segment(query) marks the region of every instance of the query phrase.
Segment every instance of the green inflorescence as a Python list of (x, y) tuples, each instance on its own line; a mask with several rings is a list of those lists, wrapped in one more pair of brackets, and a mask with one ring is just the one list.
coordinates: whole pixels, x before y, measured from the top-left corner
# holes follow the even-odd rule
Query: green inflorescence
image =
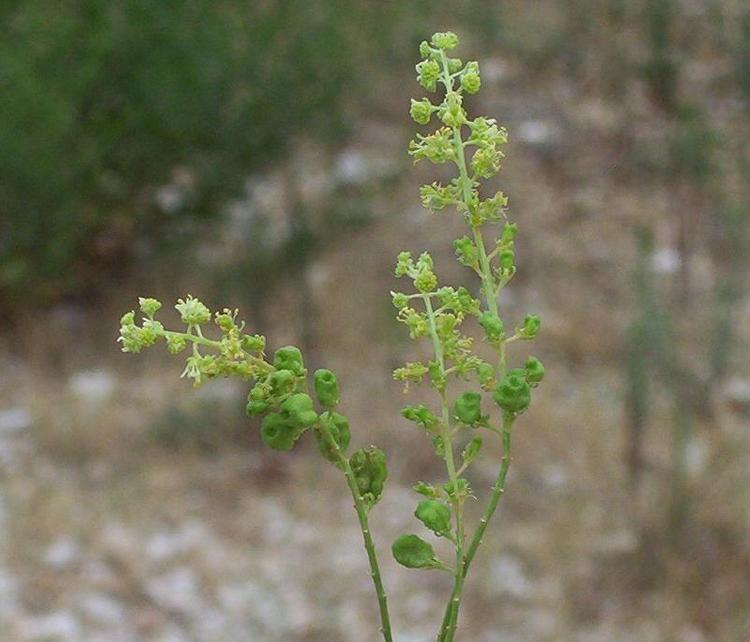
[[(515, 327), (503, 320), (498, 306), (499, 294), (516, 273), (516, 224), (508, 220), (508, 199), (501, 191), (483, 195), (480, 181), (495, 177), (502, 165), (508, 133), (491, 118), (469, 116), (464, 102), (483, 87), (478, 63), (449, 56), (458, 45), (457, 35), (445, 31), (420, 44), (421, 61), (416, 65), (418, 83), (431, 94), (443, 91), (439, 102), (427, 97), (411, 100), (409, 112), (418, 125), (438, 124), (432, 133), (418, 134), (408, 149), (415, 162), (423, 160), (456, 166), (457, 175), (446, 183), (433, 182), (420, 187), (421, 204), (436, 215), (452, 209), (467, 223), (467, 233), (453, 242), (456, 259), (478, 277), (477, 290), (441, 284), (430, 253), (400, 252), (394, 274), (411, 282), (412, 292), (391, 292), (393, 306), (412, 339), (428, 339), (433, 352), (430, 358), (408, 362), (394, 371), (393, 377), (405, 385), (427, 383), (438, 395), (436, 406), (406, 405), (401, 415), (429, 436), (435, 453), (445, 462), (446, 480), (430, 484), (420, 481), (413, 489), (422, 496), (413, 514), (432, 534), (450, 541), (456, 549), (453, 565), (440, 560), (430, 544), (415, 534), (400, 535), (391, 546), (396, 561), (409, 568), (443, 570), (453, 575), (453, 585), (437, 638), (438, 642), (454, 640), (465, 578), (504, 489), (509, 468), (512, 429), (518, 416), (530, 407), (533, 391), (542, 381), (546, 372), (539, 358), (529, 356), (522, 367), (508, 368), (507, 345), (536, 337), (542, 324), (536, 314), (527, 314)], [(185, 328), (169, 331), (156, 317), (163, 305), (154, 298), (140, 298), (140, 321), (133, 310), (122, 316), (119, 339), (123, 351), (136, 353), (163, 340), (170, 354), (187, 353), (183, 376), (193, 380), (195, 387), (217, 376), (236, 376), (252, 382), (247, 396), (246, 413), (260, 420), (260, 439), (272, 449), (289, 452), (307, 431), (312, 431), (321, 456), (342, 471), (354, 501), (378, 601), (382, 635), (385, 642), (393, 640), (385, 592), (367, 516), (382, 496), (388, 474), (385, 453), (374, 445), (347, 455), (352, 435), (348, 418), (337, 411), (340, 401), (339, 380), (330, 369), (317, 369), (310, 378), (301, 351), (292, 345), (278, 348), (268, 360), (264, 336), (246, 333), (235, 312), (227, 309), (214, 313), (201, 301), (188, 295), (174, 305)], [(479, 523), (470, 534), (464, 514), (466, 501), (475, 496), (464, 474), (482, 451), (484, 431), (500, 436), (503, 452), (496, 480)], [(215, 339), (203, 334), (213, 319)], [(482, 400), (497, 410), (483, 412)], [(478, 330), (479, 342), (472, 335), (472, 324)], [(463, 391), (454, 392), (457, 383)]]

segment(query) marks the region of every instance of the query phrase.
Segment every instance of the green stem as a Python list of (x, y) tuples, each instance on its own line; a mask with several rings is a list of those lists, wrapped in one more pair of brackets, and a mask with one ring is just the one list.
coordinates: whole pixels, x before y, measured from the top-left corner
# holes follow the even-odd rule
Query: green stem
[(354, 501), (354, 507), (357, 514), (370, 567), (370, 573), (375, 589), (378, 601), (381, 624), (381, 632), (385, 642), (393, 642), (386, 592), (383, 584), (374, 543), (370, 531), (368, 519), (368, 508), (363, 499), (348, 459), (342, 451), (335, 439), (331, 436), (330, 431), (320, 422), (318, 428), (335, 454), (339, 467), (343, 471)]

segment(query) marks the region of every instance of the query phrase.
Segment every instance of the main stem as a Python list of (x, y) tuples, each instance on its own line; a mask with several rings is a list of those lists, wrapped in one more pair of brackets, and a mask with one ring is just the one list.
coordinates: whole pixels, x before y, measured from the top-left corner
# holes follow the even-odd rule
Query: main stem
[[(456, 632), (463, 586), (471, 563), (482, 540), (485, 531), (496, 509), (500, 498), (503, 493), (510, 464), (510, 452), (512, 416), (504, 413), (502, 432), (503, 453), (500, 470), (492, 491), (490, 500), (465, 555), (458, 556), (454, 585), (450, 600), (447, 604), (437, 642), (452, 642)], [(480, 226), (472, 223), (472, 215), (476, 205), (474, 201), (472, 183), (468, 173), (462, 136), (460, 126), (453, 126), (453, 142), (463, 199), (469, 214), (469, 221), (477, 249), (484, 296), (488, 311), (498, 315), (497, 289)], [(449, 72), (447, 58), (444, 51), (440, 51), (443, 70), (443, 81), (448, 92), (453, 89), (453, 81)], [(501, 341), (499, 348), (498, 378), (502, 378), (506, 371), (505, 343)]]
[(375, 547), (369, 527), (368, 516), (368, 509), (362, 497), (352, 469), (348, 459), (342, 452), (335, 439), (331, 436), (330, 432), (321, 422), (317, 425), (335, 454), (339, 466), (343, 472), (352, 495), (370, 567), (370, 573), (375, 589), (378, 601), (381, 624), (381, 632), (385, 642), (393, 642), (386, 594), (380, 571)]

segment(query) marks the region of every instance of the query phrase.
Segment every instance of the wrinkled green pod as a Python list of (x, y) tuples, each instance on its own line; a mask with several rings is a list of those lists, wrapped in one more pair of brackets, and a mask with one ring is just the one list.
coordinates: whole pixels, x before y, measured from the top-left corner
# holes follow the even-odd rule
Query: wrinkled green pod
[(290, 451), (303, 431), (291, 421), (289, 417), (279, 413), (270, 413), (264, 419), (261, 426), (261, 437), (264, 443), (275, 450)]
[(384, 453), (379, 449), (373, 446), (366, 449), (357, 450), (350, 459), (350, 465), (354, 474), (357, 485), (362, 496), (370, 505), (374, 504), (380, 499), (387, 476), (387, 467)]
[(496, 341), (502, 338), (504, 328), (504, 324), (497, 314), (487, 311), (479, 317), (479, 323), (485, 331), (488, 341)]
[(273, 363), (274, 367), (278, 369), (289, 370), (299, 376), (305, 375), (304, 361), (300, 350), (294, 346), (284, 346), (275, 351)]
[(450, 532), (451, 526), (451, 511), (449, 507), (442, 502), (432, 499), (427, 499), (420, 502), (417, 507), (414, 514), (427, 528), (439, 535)]
[(297, 393), (288, 397), (281, 405), (282, 413), (289, 418), (293, 424), (299, 427), (308, 427), (314, 424), (317, 420), (318, 416), (313, 407), (313, 402), (309, 395), (302, 393)]
[(455, 404), (455, 414), (459, 421), (467, 425), (474, 425), (481, 420), (481, 394), (474, 392), (465, 392), (457, 398)]
[(313, 376), (315, 393), (321, 405), (327, 408), (332, 408), (339, 404), (339, 388), (336, 376), (331, 370), (325, 369), (317, 369)]
[(530, 385), (533, 387), (537, 385), (543, 380), (545, 373), (545, 369), (542, 363), (538, 358), (531, 356), (526, 360), (524, 369), (526, 374), (526, 378)]
[(530, 403), (531, 398), (530, 387), (526, 379), (526, 372), (521, 369), (512, 369), (505, 376), (498, 385), (493, 396), (494, 400), (503, 410), (514, 414), (519, 413), (527, 409)]
[(395, 540), (392, 546), (392, 552), (394, 557), (399, 564), (409, 568), (432, 568), (436, 566), (436, 560), (434, 551), (431, 545), (423, 540), (417, 535), (411, 534), (409, 535), (402, 535)]
[[(349, 423), (346, 417), (338, 413), (332, 411), (323, 413), (320, 417), (321, 422), (330, 433), (333, 439), (339, 447), (341, 454), (345, 456), (350, 442), (351, 436)], [(318, 447), (322, 455), (329, 461), (336, 463), (338, 459), (330, 443), (323, 435), (320, 430), (315, 430), (315, 436)]]

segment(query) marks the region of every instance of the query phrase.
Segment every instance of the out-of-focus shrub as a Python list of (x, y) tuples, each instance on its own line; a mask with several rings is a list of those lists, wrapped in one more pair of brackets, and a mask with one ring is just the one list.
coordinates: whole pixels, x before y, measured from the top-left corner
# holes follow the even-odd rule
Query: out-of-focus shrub
[(296, 1), (258, 2), (227, 0), (105, 2), (98, 0), (62, 4), (28, 0), (6, 4), (0, 13), (4, 36), (0, 42), (0, 255), (0, 295), (16, 302), (47, 300), (88, 287), (132, 255), (137, 240), (173, 239), (188, 218), (213, 215), (249, 172), (281, 153), (294, 131), (328, 140), (343, 132), (342, 102), (351, 92), (358, 49), (358, 24), (368, 16), (354, 3)]

